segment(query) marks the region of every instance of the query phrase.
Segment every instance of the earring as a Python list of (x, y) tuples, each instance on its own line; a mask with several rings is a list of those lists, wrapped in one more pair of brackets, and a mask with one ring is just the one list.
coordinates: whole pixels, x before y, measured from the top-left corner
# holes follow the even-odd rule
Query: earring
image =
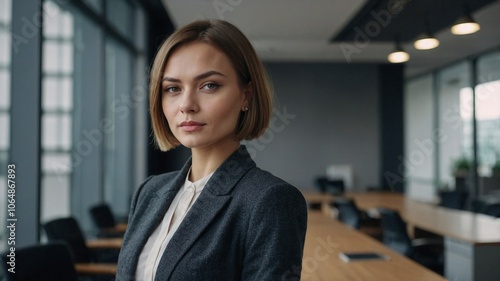
[(243, 112), (245, 112), (249, 110), (248, 106), (244, 106), (242, 109)]

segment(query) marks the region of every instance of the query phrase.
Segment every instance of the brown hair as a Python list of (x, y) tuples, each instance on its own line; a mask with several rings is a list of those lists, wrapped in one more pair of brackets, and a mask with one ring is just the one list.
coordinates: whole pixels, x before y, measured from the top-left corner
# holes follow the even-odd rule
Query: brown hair
[(257, 138), (263, 134), (269, 123), (272, 113), (272, 90), (265, 69), (250, 42), (240, 30), (228, 22), (220, 20), (203, 20), (193, 22), (181, 28), (175, 32), (160, 46), (152, 65), (149, 89), (149, 105), (155, 141), (162, 152), (176, 147), (180, 144), (171, 131), (163, 112), (161, 102), (162, 94), (161, 82), (167, 61), (174, 50), (185, 44), (196, 41), (208, 43), (217, 48), (229, 58), (238, 76), (241, 85), (252, 83), (252, 94), (248, 104), (249, 111), (241, 112), (234, 134), (235, 139), (240, 141), (244, 139), (249, 140)]

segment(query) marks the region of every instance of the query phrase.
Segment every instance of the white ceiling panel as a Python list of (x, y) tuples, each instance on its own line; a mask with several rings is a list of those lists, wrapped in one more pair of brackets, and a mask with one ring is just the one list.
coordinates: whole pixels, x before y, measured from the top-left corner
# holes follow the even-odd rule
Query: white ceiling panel
[[(318, 62), (325, 61), (351, 63), (386, 63), (387, 54), (394, 48), (392, 43), (369, 42), (366, 46), (357, 46), (352, 43), (329, 43), (330, 39), (344, 28), (351, 19), (366, 4), (367, 0), (319, 0), (313, 1), (297, 0), (163, 0), (164, 5), (174, 24), (178, 27), (197, 19), (224, 19), (236, 25), (249, 37), (262, 59), (269, 61), (311, 61)], [(474, 15), (475, 19), (484, 27), (476, 34), (464, 36), (453, 36), (447, 29), (435, 35), (442, 43), (437, 49), (426, 51), (416, 51), (410, 43), (402, 46), (411, 54), (411, 60), (407, 63), (406, 72), (407, 76), (413, 76), (477, 53), (495, 46), (500, 46), (500, 17), (500, 0), (478, 11)]]

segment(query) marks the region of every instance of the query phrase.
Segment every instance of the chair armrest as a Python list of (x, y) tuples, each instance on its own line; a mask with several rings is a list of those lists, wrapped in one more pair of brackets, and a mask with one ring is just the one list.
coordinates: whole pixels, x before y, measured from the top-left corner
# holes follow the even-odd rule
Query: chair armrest
[(442, 238), (416, 238), (411, 241), (413, 247), (444, 247), (444, 242)]

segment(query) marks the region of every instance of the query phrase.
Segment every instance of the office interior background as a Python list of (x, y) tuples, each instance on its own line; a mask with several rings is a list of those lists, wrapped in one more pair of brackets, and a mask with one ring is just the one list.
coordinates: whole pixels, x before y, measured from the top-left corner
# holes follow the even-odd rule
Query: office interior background
[[(147, 104), (147, 86), (149, 66), (159, 44), (177, 27), (196, 19), (219, 18), (231, 21), (248, 35), (264, 62), (274, 86), (276, 102), (270, 128), (261, 138), (246, 143), (257, 164), (303, 190), (314, 190), (314, 178), (324, 175), (330, 165), (348, 165), (352, 172), (351, 191), (371, 188), (392, 190), (420, 200), (434, 201), (439, 191), (463, 188), (476, 200), (500, 197), (500, 18), (500, 1), (485, 0), (479, 1), (317, 1), (240, 1), (110, 0), (62, 0), (26, 1), (0, 0), (0, 206), (0, 252), (6, 248), (7, 228), (7, 164), (15, 164), (16, 190), (17, 241), (19, 246), (37, 244), (43, 237), (40, 225), (53, 218), (75, 216), (89, 234), (94, 227), (89, 217), (89, 208), (98, 203), (107, 202), (118, 216), (127, 216), (131, 195), (147, 176), (178, 169), (189, 156), (189, 151), (181, 147), (166, 153), (159, 152), (152, 143)], [(482, 27), (476, 34), (456, 36), (450, 33), (449, 28), (455, 20), (468, 11)], [(441, 43), (436, 49), (421, 51), (413, 48), (413, 41), (424, 31), (432, 32)], [(399, 44), (410, 54), (410, 61), (400, 64), (389, 64), (386, 56)], [(454, 167), (468, 168), (462, 181), (458, 180)]]

